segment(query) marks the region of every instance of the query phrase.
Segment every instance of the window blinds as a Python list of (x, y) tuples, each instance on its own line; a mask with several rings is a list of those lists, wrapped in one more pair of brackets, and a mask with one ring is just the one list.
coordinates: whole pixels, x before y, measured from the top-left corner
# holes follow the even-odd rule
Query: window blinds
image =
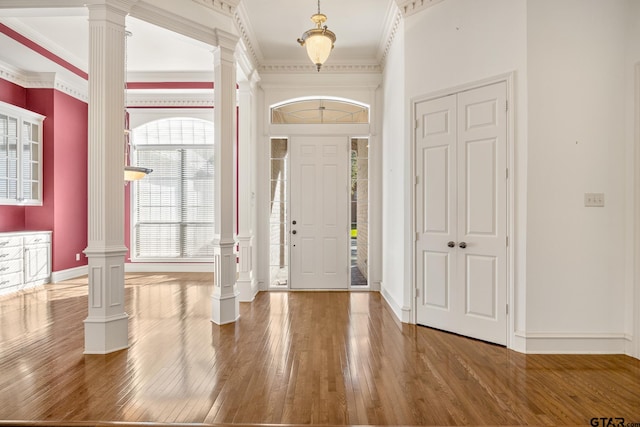
[(211, 123), (193, 119), (170, 119), (154, 122), (133, 131), (135, 164), (154, 169), (152, 173), (142, 180), (135, 182), (136, 188), (134, 199), (134, 239), (135, 245), (134, 258), (147, 259), (159, 258), (181, 260), (209, 259), (213, 256), (214, 218), (214, 168), (213, 127)]

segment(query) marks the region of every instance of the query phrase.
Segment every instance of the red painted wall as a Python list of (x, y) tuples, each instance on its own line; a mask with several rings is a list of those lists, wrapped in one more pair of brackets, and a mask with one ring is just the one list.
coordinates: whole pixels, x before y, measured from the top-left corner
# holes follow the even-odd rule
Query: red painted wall
[[(25, 229), (25, 220), (24, 216), (25, 208), (20, 206), (10, 206), (0, 205), (0, 232), (7, 231), (19, 231)], [(0, 101), (8, 103), (22, 108), (26, 108), (26, 89), (0, 78)]]
[(22, 108), (26, 108), (26, 89), (20, 86), (5, 80), (0, 79), (0, 101), (2, 101)]
[[(55, 126), (54, 137), (55, 143), (54, 166), (56, 171), (54, 184), (55, 200), (55, 213), (54, 228), (56, 236), (53, 250), (57, 255), (53, 263), (53, 270), (58, 271), (80, 266), (87, 265), (87, 260), (82, 252), (87, 247), (88, 237), (88, 104), (59, 91), (55, 91)], [(80, 254), (80, 260), (76, 261), (76, 254)]]
[[(88, 264), (82, 252), (87, 247), (87, 163), (88, 107), (86, 103), (53, 89), (24, 89), (0, 79), (0, 100), (22, 107), (46, 116), (43, 127), (43, 205), (23, 207), (15, 206), (0, 206), (0, 231), (45, 230), (52, 230), (52, 271), (59, 271)], [(81, 254), (79, 262), (74, 259), (77, 253)]]
[[(82, 252), (87, 247), (87, 158), (88, 108), (87, 104), (61, 92), (51, 89), (27, 89), (27, 103), (30, 109), (46, 116), (43, 129), (43, 205), (39, 207), (25, 207), (25, 228), (31, 230), (52, 230), (52, 271), (59, 271), (88, 264)], [(80, 254), (80, 261), (75, 261), (76, 254)]]
[[(43, 147), (42, 166), (43, 174), (42, 178), (43, 192), (42, 206), (30, 206), (25, 208), (25, 230), (54, 230), (54, 172), (53, 158), (54, 154), (54, 137), (55, 117), (53, 89), (27, 89), (27, 109), (46, 116), (43, 125)], [(55, 257), (52, 245), (52, 258)], [(55, 239), (55, 232), (52, 238)]]

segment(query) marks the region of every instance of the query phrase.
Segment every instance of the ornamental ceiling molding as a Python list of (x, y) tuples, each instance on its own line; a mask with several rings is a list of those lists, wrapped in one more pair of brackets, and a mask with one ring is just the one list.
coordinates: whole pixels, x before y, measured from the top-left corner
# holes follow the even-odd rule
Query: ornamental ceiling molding
[(383, 44), (381, 44), (381, 53), (379, 54), (381, 69), (384, 70), (388, 54), (396, 35), (402, 19), (402, 13), (394, 3), (391, 3), (391, 9), (387, 16), (387, 22), (385, 26), (385, 37), (382, 39), (387, 41)]
[[(329, 65), (325, 64), (322, 69), (323, 73), (381, 73), (382, 69), (379, 64), (361, 64), (339, 65)], [(278, 64), (271, 64), (267, 65), (262, 65), (258, 67), (259, 72), (267, 74), (272, 73), (302, 73), (317, 72), (317, 69), (315, 65), (297, 64), (288, 64), (284, 65)]]
[(177, 93), (173, 94), (169, 93), (161, 93), (163, 94), (152, 93), (144, 94), (146, 93), (127, 94), (127, 108), (145, 108), (143, 107), (157, 108), (213, 108), (214, 104), (214, 99), (213, 90), (208, 93), (201, 93), (191, 94)]
[(0, 78), (27, 89), (40, 88), (57, 90), (81, 101), (87, 103), (89, 99), (88, 92), (88, 84), (86, 80), (80, 78), (76, 79), (72, 76), (69, 78), (64, 77), (59, 73), (47, 72), (49, 73), (26, 73), (9, 66), (4, 63), (0, 63)]
[(210, 9), (224, 14), (231, 17), (233, 16), (238, 5), (241, 0), (191, 0)]
[(432, 6), (445, 0), (395, 0), (403, 16), (406, 17), (427, 9)]
[(234, 16), (236, 27), (240, 35), (241, 41), (247, 57), (256, 69), (257, 64), (262, 63), (263, 56), (258, 43), (253, 43), (256, 38), (251, 26), (246, 10), (243, 4), (240, 4), (236, 9)]

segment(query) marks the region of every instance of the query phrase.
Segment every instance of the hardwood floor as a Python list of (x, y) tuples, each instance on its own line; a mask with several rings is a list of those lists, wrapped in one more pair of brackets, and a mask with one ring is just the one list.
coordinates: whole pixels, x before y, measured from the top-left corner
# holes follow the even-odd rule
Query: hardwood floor
[(591, 417), (624, 418), (626, 423), (640, 423), (640, 361), (623, 355), (523, 355), (504, 348), (426, 328), (398, 323), (378, 293), (262, 292), (253, 303), (242, 303), (240, 321), (220, 327), (210, 322), (211, 274), (128, 274), (126, 287), (127, 311), (130, 315), (130, 348), (110, 355), (83, 355), (84, 319), (87, 314), (86, 277), (0, 298), (0, 420), (65, 421), (82, 423), (125, 422), (240, 424), (421, 425), (589, 425)]

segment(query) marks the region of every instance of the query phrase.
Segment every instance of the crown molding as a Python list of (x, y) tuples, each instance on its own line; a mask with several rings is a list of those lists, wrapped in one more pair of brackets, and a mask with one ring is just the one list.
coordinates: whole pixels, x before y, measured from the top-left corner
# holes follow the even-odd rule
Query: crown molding
[(402, 13), (394, 2), (391, 1), (385, 24), (383, 36), (379, 48), (378, 59), (382, 69), (385, 67), (388, 53), (393, 43), (402, 19)]
[(213, 91), (204, 91), (187, 94), (183, 93), (170, 93), (166, 92), (158, 93), (149, 93), (149, 90), (145, 93), (141, 91), (137, 93), (129, 93), (127, 96), (127, 106), (131, 108), (142, 108), (146, 107), (153, 108), (186, 108), (190, 107), (197, 108), (213, 108), (214, 104), (214, 96)]
[(89, 96), (88, 81), (80, 78), (74, 78), (68, 79), (59, 73), (30, 73), (27, 75), (28, 87), (31, 88), (51, 88), (57, 90), (81, 101), (87, 103), (89, 102)]
[(2, 8), (10, 9), (19, 8), (59, 8), (77, 7), (84, 8), (88, 0), (1, 0)]
[(263, 62), (264, 58), (252, 27), (245, 7), (242, 2), (237, 8), (234, 16), (236, 27), (238, 31), (245, 50), (252, 61), (254, 68), (259, 63)]
[(402, 14), (406, 17), (427, 9), (432, 6), (445, 0), (395, 0)]
[(191, 0), (210, 9), (224, 14), (228, 16), (233, 16), (237, 7), (241, 0)]
[(17, 69), (5, 63), (0, 62), (0, 79), (5, 80), (22, 87), (26, 87), (27, 81), (23, 73)]
[(42, 73), (26, 73), (12, 67), (4, 63), (0, 63), (0, 78), (27, 89), (38, 88), (54, 89), (66, 94), (83, 102), (88, 103), (88, 82), (74, 75), (66, 77), (61, 74), (52, 72)]
[[(333, 73), (381, 73), (382, 69), (380, 65), (376, 64), (338, 64), (334, 65), (323, 65), (319, 74)], [(307, 73), (318, 74), (318, 72), (314, 64), (267, 64), (258, 66), (258, 71), (265, 74), (274, 73)]]

